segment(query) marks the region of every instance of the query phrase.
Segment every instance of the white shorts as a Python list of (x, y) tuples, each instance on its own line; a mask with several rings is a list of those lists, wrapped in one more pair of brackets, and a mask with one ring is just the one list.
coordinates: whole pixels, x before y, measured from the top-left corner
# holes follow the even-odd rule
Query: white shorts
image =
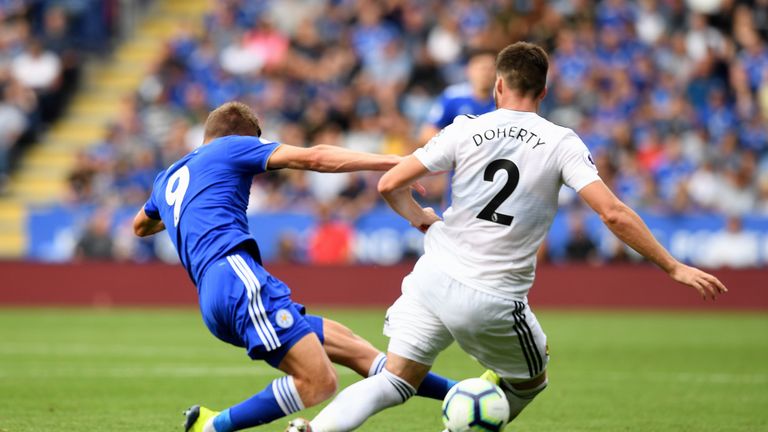
[(423, 364), (432, 365), (437, 355), (455, 340), (463, 350), (475, 358), (485, 367), (493, 370), (504, 378), (513, 382), (528, 380), (540, 375), (546, 368), (548, 361), (546, 336), (533, 313), (526, 303), (489, 294), (464, 285), (429, 265), (429, 261), (421, 258), (412, 272), (403, 280), (401, 297), (387, 310), (384, 327), (384, 334), (390, 337), (389, 351), (406, 358)]

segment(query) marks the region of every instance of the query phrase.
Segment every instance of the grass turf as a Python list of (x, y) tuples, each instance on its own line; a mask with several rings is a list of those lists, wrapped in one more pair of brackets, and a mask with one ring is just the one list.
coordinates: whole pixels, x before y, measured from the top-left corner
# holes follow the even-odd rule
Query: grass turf
[[(208, 334), (195, 310), (27, 310), (1, 309), (0, 314), (0, 432), (103, 431), (180, 431), (181, 409), (198, 402), (214, 408), (224, 408), (263, 388), (277, 373), (264, 364), (250, 362), (242, 351), (220, 342)], [(515, 431), (768, 431), (768, 318), (765, 314), (725, 313), (721, 314), (545, 311), (537, 314), (548, 334), (551, 352), (550, 387), (506, 430)], [(372, 418), (361, 431), (440, 431), (439, 402), (416, 399)], [(324, 311), (381, 347), (386, 345), (380, 331), (383, 311)], [(439, 358), (435, 371), (457, 378), (479, 375), (481, 368), (454, 345)], [(254, 430), (283, 431), (284, 420)], [(340, 381), (344, 387), (358, 378), (343, 372)]]

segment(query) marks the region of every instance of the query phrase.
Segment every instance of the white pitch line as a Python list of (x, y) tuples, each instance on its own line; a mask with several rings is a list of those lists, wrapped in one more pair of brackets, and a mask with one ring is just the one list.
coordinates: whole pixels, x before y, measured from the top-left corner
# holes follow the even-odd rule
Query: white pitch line
[[(213, 367), (205, 366), (176, 365), (141, 367), (115, 367), (101, 368), (71, 367), (25, 368), (12, 372), (0, 370), (0, 379), (14, 378), (35, 379), (66, 378), (154, 378), (158, 377), (177, 378), (224, 377), (254, 377), (271, 376), (280, 377), (282, 373), (261, 363), (254, 363), (249, 365), (237, 366), (217, 366)], [(338, 373), (342, 375), (353, 375), (352, 371), (345, 368), (339, 368)]]
[[(208, 348), (195, 348), (188, 346), (145, 346), (123, 345), (102, 345), (96, 344), (34, 345), (27, 343), (6, 343), (0, 344), (0, 355), (25, 355), (54, 356), (110, 356), (117, 355), (129, 357), (150, 357), (160, 355), (177, 355), (185, 353), (205, 353), (209, 357), (212, 351)], [(223, 357), (227, 355), (226, 351), (222, 353)]]

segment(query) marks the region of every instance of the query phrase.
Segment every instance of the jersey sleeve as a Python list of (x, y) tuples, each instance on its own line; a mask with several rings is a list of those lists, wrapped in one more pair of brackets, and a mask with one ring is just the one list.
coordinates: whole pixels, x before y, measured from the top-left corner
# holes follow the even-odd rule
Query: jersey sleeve
[(595, 163), (588, 149), (581, 139), (574, 132), (569, 131), (560, 143), (558, 147), (559, 154), (557, 159), (563, 183), (578, 192), (584, 187), (591, 183), (600, 179)]
[(144, 205), (143, 209), (145, 214), (151, 219), (160, 220), (161, 218), (158, 207), (155, 205), (152, 195)]
[[(154, 193), (151, 193), (147, 201), (143, 207), (144, 212), (149, 218), (157, 220), (161, 219), (158, 206), (157, 205), (154, 198)], [(153, 182), (153, 188), (157, 186), (158, 181), (161, 177), (165, 171), (161, 171), (161, 172), (157, 174)]]
[(269, 158), (280, 144), (257, 137), (238, 136), (232, 138), (227, 144), (227, 154), (230, 163), (237, 168), (255, 175), (266, 171)]
[(460, 140), (459, 132), (460, 128), (456, 125), (462, 121), (457, 118), (453, 123), (443, 129), (437, 134), (424, 146), (416, 150), (413, 154), (428, 170), (432, 172), (447, 171), (453, 169), (455, 164), (457, 147)]

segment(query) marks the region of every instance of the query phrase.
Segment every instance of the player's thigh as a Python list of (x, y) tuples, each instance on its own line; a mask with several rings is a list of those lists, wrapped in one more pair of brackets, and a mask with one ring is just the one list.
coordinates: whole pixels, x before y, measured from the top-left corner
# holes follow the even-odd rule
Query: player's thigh
[(203, 321), (212, 334), (221, 340), (239, 347), (248, 347), (247, 337), (244, 333), (244, 326), (243, 321), (249, 319), (247, 290), (242, 280), (226, 260), (221, 260), (209, 268), (199, 284), (199, 297), (200, 309)]
[[(232, 280), (227, 292), (230, 300), (227, 314), (230, 321), (231, 332), (237, 336), (241, 346), (245, 347), (250, 358), (254, 360), (265, 360), (272, 366), (277, 368), (296, 344), (307, 336), (312, 335), (322, 353), (322, 347), (310, 321), (304, 317), (304, 307), (292, 301), (289, 294), (290, 290), (280, 281), (272, 276), (249, 255), (243, 252), (237, 252), (227, 257), (227, 263), (231, 268)], [(323, 352), (320, 357), (328, 360)]]
[(455, 339), (462, 349), (474, 357), (484, 366), (495, 371), (510, 382), (524, 382), (540, 376), (545, 371), (548, 361), (546, 336), (532, 311), (525, 303), (518, 301), (508, 301), (455, 283), (453, 292), (449, 293), (452, 308), (445, 309), (443, 318)]
[(422, 295), (424, 287), (441, 281), (432, 279), (429, 274), (417, 274), (415, 270), (403, 280), (402, 294), (388, 310), (385, 317), (384, 334), (390, 338), (388, 351), (410, 360), (427, 365), (432, 365), (438, 354), (446, 348), (453, 340), (451, 334), (427, 301)]
[(378, 355), (380, 351), (367, 341), (354, 333), (347, 327), (342, 324), (324, 317), (323, 322), (323, 332), (325, 336), (323, 347), (331, 361), (349, 368), (363, 376), (367, 376), (373, 362)]
[(321, 402), (332, 396), (337, 391), (337, 376), (335, 371), (324, 351), (316, 334), (312, 332), (305, 335), (291, 347), (283, 357), (278, 368), (293, 377), (293, 382), (304, 406), (309, 407)]
[(329, 375), (335, 376), (335, 372), (316, 334), (314, 333), (308, 333), (295, 343), (291, 347), (283, 356), (278, 366), (279, 369), (299, 380), (308, 381), (312, 381), (318, 379), (327, 380)]

